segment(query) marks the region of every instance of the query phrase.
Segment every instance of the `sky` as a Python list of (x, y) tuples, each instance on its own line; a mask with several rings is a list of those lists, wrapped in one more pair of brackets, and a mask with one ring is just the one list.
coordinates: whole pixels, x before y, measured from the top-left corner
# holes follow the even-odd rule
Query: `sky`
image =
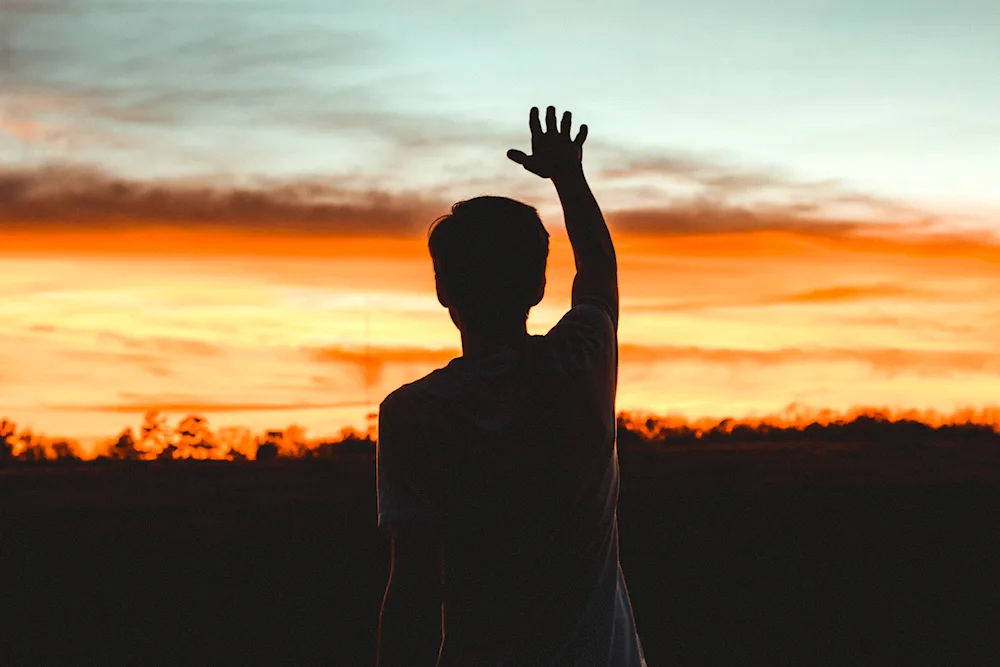
[(995, 403), (1000, 389), (1000, 38), (1000, 5), (990, 1), (642, 2), (317, 2), (302, 0), (0, 0), (0, 347), (0, 413), (43, 431), (78, 437), (111, 433), (150, 410), (206, 414), (213, 425), (239, 424), (262, 428), (301, 424), (317, 435), (360, 423), (388, 392), (458, 355), (459, 335), (435, 299), (425, 230), (453, 201), (487, 193), (517, 197), (537, 206), (554, 236), (547, 294), (528, 320), (531, 333), (544, 333), (568, 308), (572, 261), (552, 187), (505, 159), (506, 149), (528, 147), (527, 109), (552, 104), (590, 127), (584, 162), (618, 244), (622, 289), (620, 409), (721, 417), (779, 412), (792, 402), (836, 410), (858, 405), (946, 409)]

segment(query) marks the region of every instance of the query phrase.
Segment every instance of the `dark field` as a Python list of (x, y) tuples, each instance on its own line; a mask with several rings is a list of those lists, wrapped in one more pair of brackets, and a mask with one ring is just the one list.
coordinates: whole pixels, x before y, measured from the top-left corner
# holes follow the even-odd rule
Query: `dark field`
[[(650, 666), (728, 664), (919, 665), (1000, 664), (1000, 450), (994, 446), (837, 447), (756, 445), (752, 447), (699, 447), (621, 452), (622, 486), (619, 512), (622, 560)], [(387, 539), (376, 530), (373, 458), (359, 454), (336, 460), (275, 461), (264, 463), (107, 463), (0, 469), (3, 620), (0, 665), (109, 665), (373, 665), (377, 614), (388, 568)]]

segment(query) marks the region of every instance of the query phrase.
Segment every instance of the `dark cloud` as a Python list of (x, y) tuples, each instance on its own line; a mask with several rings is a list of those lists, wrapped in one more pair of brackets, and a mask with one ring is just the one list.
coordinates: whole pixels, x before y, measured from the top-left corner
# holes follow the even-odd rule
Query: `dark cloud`
[[(202, 177), (196, 179), (147, 181), (132, 180), (87, 167), (54, 164), (35, 168), (0, 168), (0, 217), (6, 230), (102, 229), (150, 226), (198, 229), (229, 229), (338, 235), (401, 236), (424, 233), (432, 220), (447, 211), (452, 201), (439, 191), (429, 193), (403, 192), (363, 188), (352, 178), (306, 178), (282, 181), (264, 178), (236, 183), (231, 179)], [(767, 230), (834, 236), (887, 230), (887, 224), (864, 220), (832, 219), (805, 215), (788, 207), (739, 208), (718, 201), (703, 200), (655, 208), (608, 211), (609, 224), (619, 232), (665, 235), (731, 233)]]
[(703, 199), (656, 208), (609, 211), (606, 216), (611, 227), (618, 231), (630, 233), (676, 235), (734, 233), (757, 231), (780, 231), (828, 236), (840, 236), (864, 231), (884, 228), (884, 224), (863, 220), (832, 219), (805, 215), (792, 207), (771, 205), (752, 208), (732, 206), (724, 202)]
[(318, 179), (289, 182), (261, 181), (254, 185), (240, 186), (199, 182), (144, 182), (125, 179), (87, 168), (50, 166), (34, 169), (0, 169), (0, 219), (5, 230), (90, 229), (128, 228), (147, 226), (201, 229), (234, 229), (267, 232), (288, 232), (340, 235), (397, 236), (424, 232), (431, 221), (448, 209), (446, 202), (425, 200), (418, 195), (399, 194), (382, 191), (361, 191)]

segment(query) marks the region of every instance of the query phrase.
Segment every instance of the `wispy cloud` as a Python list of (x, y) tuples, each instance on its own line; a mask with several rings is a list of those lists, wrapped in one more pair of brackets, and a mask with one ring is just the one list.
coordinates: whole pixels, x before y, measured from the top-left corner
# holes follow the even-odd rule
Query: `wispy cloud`
[(374, 387), (380, 382), (384, 368), (388, 365), (401, 365), (406, 364), (422, 366), (440, 366), (462, 354), (459, 350), (452, 348), (434, 349), (418, 347), (391, 347), (377, 346), (368, 348), (348, 347), (334, 347), (312, 348), (304, 350), (308, 358), (321, 363), (341, 364), (351, 366), (361, 373), (366, 386)]
[[(514, 196), (552, 196), (542, 183), (526, 179), (502, 158), (503, 150), (527, 141), (524, 127), (479, 122), (397, 103), (408, 70), (395, 64), (392, 41), (337, 20), (336, 9), (322, 12), (309, 2), (251, 3), (234, 13), (230, 3), (138, 3), (98, 0), (7, 1), (0, 30), (0, 135), (42, 146), (28, 161), (51, 165), (18, 173), (10, 168), (0, 174), (0, 217), (20, 225), (128, 225), (390, 234), (414, 233), (459, 197), (507, 189)], [(595, 181), (600, 183), (609, 219), (623, 233), (707, 234), (767, 229), (834, 236), (876, 230), (889, 219), (915, 226), (931, 226), (938, 220), (904, 204), (857, 192), (833, 180), (802, 181), (775, 167), (747, 166), (719, 158), (678, 151), (632, 151), (596, 140), (587, 145)], [(135, 182), (119, 174), (196, 172), (267, 173), (278, 161), (285, 173), (302, 173), (284, 153), (301, 152), (302, 162), (337, 174), (318, 178), (287, 178), (236, 187), (205, 173), (200, 183)], [(85, 152), (99, 169), (64, 164)]]
[[(936, 295), (924, 289), (889, 283), (853, 285), (849, 284), (828, 286), (802, 291), (760, 296), (750, 296), (738, 293), (710, 298), (691, 299), (687, 298), (627, 301), (623, 305), (623, 310), (629, 313), (654, 313), (687, 312), (723, 308), (755, 308), (774, 305), (837, 305), (867, 301), (890, 300), (896, 304), (908, 299), (921, 300), (932, 298)], [(899, 324), (898, 317), (893, 322)]]
[(804, 181), (780, 169), (737, 164), (723, 159), (678, 152), (631, 152), (611, 146), (600, 146), (601, 167), (595, 177), (613, 192), (634, 193), (637, 199), (653, 203), (634, 206), (620, 206), (609, 216), (619, 229), (632, 232), (676, 234), (725, 233), (760, 230), (797, 232), (825, 235), (838, 235), (872, 231), (932, 229), (943, 222), (941, 216), (904, 202), (867, 193), (833, 179)]
[[(0, 45), (8, 94), (39, 94), (74, 97), (84, 95), (101, 103), (78, 109), (94, 120), (128, 120), (150, 123), (189, 121), (199, 116), (253, 112), (266, 113), (274, 109), (319, 102), (331, 88), (316, 83), (315, 75), (368, 64), (377, 51), (371, 40), (361, 33), (340, 28), (337, 22), (315, 20), (316, 10), (308, 3), (243, 3), (237, 12), (230, 3), (138, 3), (101, 0), (6, 0), (0, 8), (6, 28), (0, 30)], [(141, 115), (128, 113), (143, 108)]]
[(98, 363), (114, 367), (124, 364), (136, 366), (151, 375), (159, 377), (169, 377), (174, 374), (169, 367), (169, 360), (160, 354), (136, 352), (124, 352), (100, 350), (62, 350), (59, 355), (65, 359), (74, 362)]
[(16, 118), (0, 113), (0, 136), (5, 135), (26, 142), (45, 142), (58, 140), (66, 134), (62, 128), (40, 122), (36, 120), (24, 118)]
[(148, 351), (154, 353), (172, 356), (179, 355), (202, 357), (215, 357), (225, 354), (225, 348), (205, 341), (158, 337), (154, 338), (138, 338), (109, 331), (98, 332), (97, 338), (99, 342), (110, 341), (118, 344), (128, 349)]
[(838, 303), (856, 301), (890, 299), (897, 301), (901, 298), (928, 296), (925, 291), (894, 284), (879, 283), (868, 285), (838, 285), (797, 292), (765, 299), (765, 303), (809, 303), (813, 304)]
[[(938, 376), (951, 373), (1000, 373), (1000, 357), (992, 350), (908, 349), (903, 348), (791, 347), (771, 349), (720, 348), (673, 345), (647, 345), (623, 343), (620, 347), (620, 363), (635, 366), (654, 364), (701, 363), (713, 365), (770, 367), (791, 364), (859, 363), (875, 372), (893, 376), (907, 373)], [(329, 347), (308, 349), (306, 354), (315, 361), (350, 365), (360, 370), (371, 385), (378, 383), (386, 366), (407, 364), (428, 367), (442, 366), (462, 353), (457, 349), (445, 349), (373, 347), (367, 350), (360, 348)]]
[(787, 364), (830, 363), (858, 363), (869, 367), (872, 371), (892, 376), (907, 373), (940, 376), (954, 373), (993, 374), (1000, 372), (1000, 358), (993, 350), (949, 350), (886, 348), (791, 347), (759, 350), (734, 348), (716, 348), (696, 346), (654, 346), (623, 344), (620, 348), (621, 363), (644, 364), (703, 363), (730, 366), (748, 365), (762, 367), (770, 367)]
[(161, 397), (149, 396), (143, 400), (129, 401), (107, 404), (67, 404), (46, 406), (46, 409), (70, 412), (92, 412), (140, 414), (152, 411), (167, 413), (192, 413), (196, 414), (246, 412), (275, 412), (341, 408), (366, 407), (363, 401), (349, 401), (318, 403), (300, 402), (272, 403), (240, 402), (216, 402), (199, 400), (193, 397), (185, 399), (174, 396)]

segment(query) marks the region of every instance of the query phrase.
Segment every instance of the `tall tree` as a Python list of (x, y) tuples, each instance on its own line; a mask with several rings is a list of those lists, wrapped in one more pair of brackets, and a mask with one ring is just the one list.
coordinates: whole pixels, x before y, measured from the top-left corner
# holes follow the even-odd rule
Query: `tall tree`
[(127, 427), (121, 432), (112, 448), (111, 454), (113, 458), (124, 460), (136, 460), (140, 458), (140, 453), (136, 447), (136, 442), (131, 427)]
[(0, 420), (0, 463), (7, 461), (13, 458), (13, 444), (16, 431), (16, 424), (5, 418)]

